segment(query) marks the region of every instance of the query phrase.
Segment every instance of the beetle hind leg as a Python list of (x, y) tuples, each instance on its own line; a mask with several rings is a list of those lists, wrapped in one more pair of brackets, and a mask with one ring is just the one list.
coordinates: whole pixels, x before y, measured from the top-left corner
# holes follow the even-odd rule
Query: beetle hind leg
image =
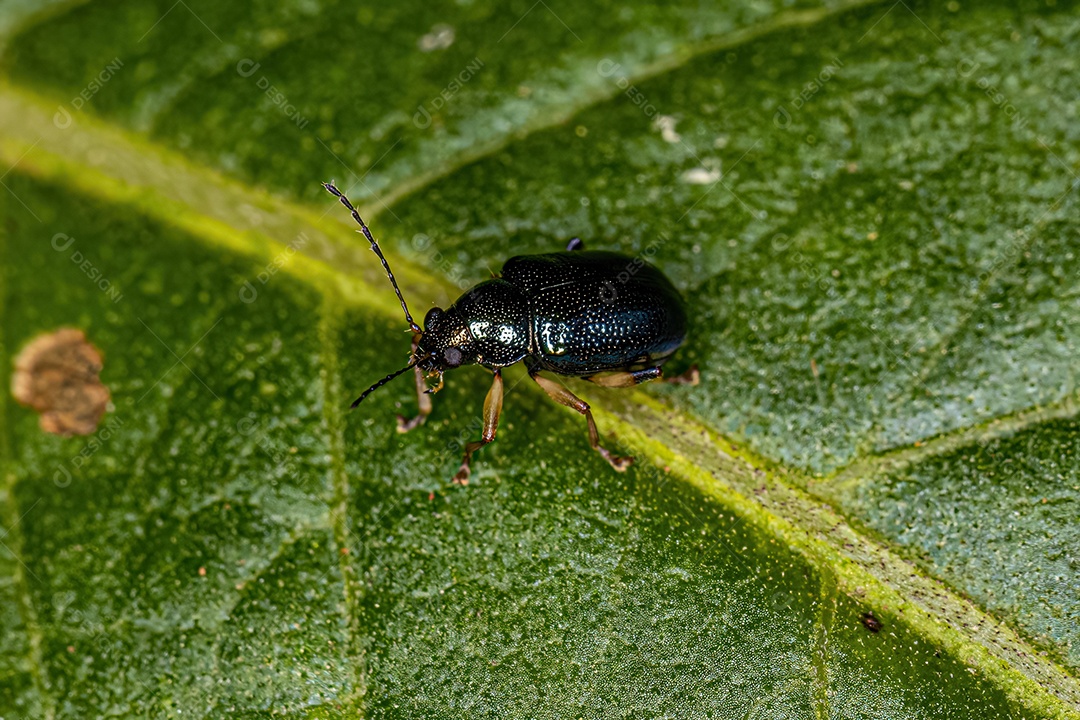
[(613, 371), (585, 377), (585, 379), (595, 384), (605, 387), (617, 388), (632, 387), (645, 382), (657, 380), (671, 384), (677, 384), (698, 385), (700, 381), (700, 373), (696, 363), (679, 375), (664, 378), (662, 368), (657, 366), (635, 371)]
[(599, 444), (599, 434), (589, 405), (559, 383), (539, 375), (537, 371), (530, 370), (530, 377), (554, 400), (560, 404), (572, 408), (585, 416), (588, 426), (589, 442), (591, 447), (599, 453), (616, 471), (623, 472), (634, 462), (632, 457), (615, 455)]
[(604, 387), (617, 388), (631, 387), (646, 382), (663, 378), (661, 367), (651, 367), (635, 371), (613, 371), (585, 377), (585, 379), (593, 383)]
[(483, 428), (480, 440), (466, 443), (462, 463), (458, 471), (451, 481), (458, 484), (468, 484), (471, 471), (470, 467), (472, 454), (478, 449), (491, 442), (495, 439), (503, 402), (503, 382), (500, 370), (495, 370), (493, 383), (485, 399), (483, 414)]

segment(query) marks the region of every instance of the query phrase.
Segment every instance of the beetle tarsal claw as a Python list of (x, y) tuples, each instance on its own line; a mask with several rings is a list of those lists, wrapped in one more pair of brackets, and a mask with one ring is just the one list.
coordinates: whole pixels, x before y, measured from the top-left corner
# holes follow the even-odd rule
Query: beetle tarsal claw
[(468, 485), (471, 472), (469, 464), (463, 463), (457, 472), (453, 477), (451, 481), (453, 484)]
[(613, 454), (601, 446), (598, 450), (601, 454), (609, 463), (613, 469), (619, 472), (625, 472), (634, 462), (633, 456), (618, 456)]
[(433, 394), (438, 392), (444, 387), (444, 375), (442, 371), (432, 371), (426, 374), (426, 379), (436, 378), (435, 384), (431, 385), (429, 382), (429, 387), (423, 392), (426, 394)]

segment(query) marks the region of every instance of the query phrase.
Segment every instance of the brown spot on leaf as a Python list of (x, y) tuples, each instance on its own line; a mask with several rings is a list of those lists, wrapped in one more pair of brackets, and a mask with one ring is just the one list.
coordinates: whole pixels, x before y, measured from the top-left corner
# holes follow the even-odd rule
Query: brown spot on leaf
[(93, 434), (103, 416), (110, 399), (109, 389), (100, 382), (99, 374), (103, 366), (101, 352), (88, 342), (83, 331), (73, 328), (62, 328), (53, 333), (40, 335), (27, 344), (15, 359), (15, 369), (12, 379), (12, 394), (19, 403), (40, 412), (39, 424), (45, 432), (64, 436)]

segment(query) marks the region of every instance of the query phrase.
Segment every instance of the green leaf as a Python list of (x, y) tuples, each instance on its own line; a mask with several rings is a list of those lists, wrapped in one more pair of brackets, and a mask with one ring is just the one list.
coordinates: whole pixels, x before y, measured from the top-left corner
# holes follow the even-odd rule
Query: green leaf
[[(6, 389), (0, 424), (0, 717), (868, 717), (1077, 717), (1079, 713), (1075, 391), (1077, 96), (1080, 17), (1075, 4), (739, 3), (732, 7), (529, 4), (359, 8), (340, 3), (6, 3), (0, 9), (5, 84), (0, 87), (0, 302), (3, 367), (37, 334), (77, 326), (101, 352), (113, 404), (93, 437), (49, 436)], [(700, 363), (702, 385), (608, 392), (571, 384), (594, 405), (606, 440), (638, 457), (630, 472), (616, 475), (588, 446), (582, 418), (551, 403), (518, 367), (510, 370), (499, 440), (478, 453), (470, 485), (450, 484), (463, 444), (474, 438), (488, 377), (479, 367), (452, 373), (426, 426), (399, 436), (391, 416), (415, 408), (409, 382), (398, 380), (346, 414), (355, 391), (400, 365), (409, 352), (399, 308), (368, 248), (317, 182), (337, 175), (361, 202), (416, 313), (445, 304), (512, 254), (556, 250), (570, 237), (655, 261), (685, 293), (694, 328), (676, 364)]]

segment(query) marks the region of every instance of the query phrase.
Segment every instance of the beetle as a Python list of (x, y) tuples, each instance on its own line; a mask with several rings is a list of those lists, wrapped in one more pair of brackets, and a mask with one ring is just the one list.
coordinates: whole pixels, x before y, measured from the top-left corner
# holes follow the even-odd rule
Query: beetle
[(332, 182), (322, 184), (349, 211), (380, 260), (398, 298), (413, 336), (410, 363), (368, 387), (350, 406), (354, 409), (371, 393), (410, 369), (414, 371), (419, 413), (410, 420), (398, 415), (398, 432), (408, 432), (424, 422), (432, 410), (431, 395), (441, 390), (446, 370), (477, 363), (493, 372), (493, 382), (484, 402), (481, 439), (466, 444), (462, 463), (452, 481), (467, 484), (473, 452), (495, 439), (503, 402), (502, 369), (524, 360), (530, 377), (555, 401), (585, 415), (590, 445), (617, 471), (624, 471), (634, 459), (615, 455), (602, 446), (590, 406), (560, 383), (540, 373), (582, 378), (604, 387), (628, 387), (652, 380), (696, 385), (700, 377), (696, 365), (676, 377), (664, 378), (661, 367), (685, 340), (687, 320), (682, 298), (668, 278), (645, 260), (607, 251), (586, 251), (580, 239), (572, 239), (564, 252), (511, 257), (503, 266), (500, 274), (471, 288), (447, 309), (433, 307), (426, 313), (423, 329), (414, 321), (387, 261), (365, 222), (346, 196)]

